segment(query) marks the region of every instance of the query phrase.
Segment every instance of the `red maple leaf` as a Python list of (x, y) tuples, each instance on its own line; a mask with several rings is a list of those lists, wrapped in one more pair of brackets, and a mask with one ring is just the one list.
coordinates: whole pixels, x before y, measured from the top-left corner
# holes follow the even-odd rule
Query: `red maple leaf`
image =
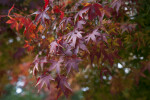
[(81, 60), (82, 59), (75, 58), (71, 58), (73, 59), (70, 59), (65, 62), (65, 66), (67, 69), (67, 74), (69, 74), (69, 72), (70, 72), (72, 68), (77, 71), (80, 71), (78, 69), (78, 65)]
[(76, 30), (74, 30), (71, 32), (67, 34), (67, 40), (73, 48), (74, 47), (75, 47), (77, 39), (82, 39), (82, 37), (81, 33), (84, 33), (81, 31), (79, 31), (75, 29)]
[(11, 11), (14, 7), (14, 5), (9, 9), (8, 13), (8, 17), (11, 18), (11, 16), (9, 15)]
[(66, 37), (67, 42), (69, 42), (72, 47), (75, 47), (77, 39), (82, 39), (82, 35), (81, 34), (85, 32), (79, 31), (79, 30), (83, 29), (83, 24), (87, 23), (83, 20), (81, 20), (77, 22), (75, 26), (75, 29), (67, 34), (66, 36), (67, 38)]
[(38, 72), (39, 70), (39, 68), (38, 67), (40, 62), (39, 59), (39, 54), (37, 54), (33, 62), (34, 65), (33, 70), (33, 75), (35, 75), (37, 69)]
[(75, 22), (78, 16), (82, 18), (83, 18), (83, 14), (87, 12), (89, 10), (89, 6), (86, 6), (76, 14), (74, 18), (75, 20)]
[[(9, 15), (11, 11), (14, 7), (14, 5), (13, 5), (8, 12), (8, 17), (11, 19), (6, 22), (7, 24), (11, 24), (11, 28), (14, 29), (12, 28), (16, 28), (17, 32), (18, 31), (22, 28), (23, 24), (19, 21), (21, 21), (23, 17), (20, 15), (15, 13), (15, 17), (14, 18)], [(19, 24), (19, 22), (20, 22), (20, 23)]]
[(85, 45), (83, 40), (79, 40), (79, 42), (77, 44), (75, 49), (74, 50), (74, 54), (77, 55), (79, 51), (80, 48), (81, 50), (89, 52), (86, 46), (87, 45)]
[(39, 10), (33, 13), (34, 14), (36, 14), (37, 15), (35, 19), (35, 22), (38, 22), (41, 18), (41, 23), (44, 27), (45, 25), (45, 19), (50, 19), (49, 15), (47, 13), (47, 9), (48, 11), (49, 7), (47, 7), (42, 11), (43, 10)]
[(60, 89), (58, 93), (58, 98), (60, 96), (61, 92), (62, 91), (67, 98), (71, 92), (72, 94), (72, 90), (69, 85), (67, 81), (67, 78), (63, 75), (57, 75), (56, 79), (55, 79), (57, 82), (58, 83), (57, 88), (61, 88)]
[(43, 74), (45, 75), (41, 75), (38, 79), (36, 86), (38, 86), (38, 93), (44, 85), (44, 83), (49, 90), (50, 90), (50, 80), (55, 80), (50, 76), (52, 75), (47, 75)]
[(120, 8), (123, 3), (124, 0), (113, 0), (113, 2), (111, 4), (112, 8), (115, 8), (117, 13), (118, 13), (118, 12)]
[(47, 63), (48, 63), (47, 57), (46, 56), (44, 57), (39, 58), (39, 55), (42, 55), (40, 53), (42, 52), (38, 53), (40, 54), (37, 54), (33, 62), (34, 65), (33, 70), (33, 75), (35, 75), (36, 71), (39, 71), (39, 64), (41, 66), (41, 70), (43, 70), (44, 64)]
[(49, 71), (54, 70), (52, 69), (56, 69), (56, 71), (59, 75), (60, 73), (60, 67), (63, 61), (64, 61), (63, 58), (60, 57), (60, 59), (58, 61), (54, 60), (49, 61), (52, 63), (49, 69)]
[(59, 25), (59, 29), (64, 29), (62, 30), (66, 29), (67, 24), (71, 23), (69, 24), (73, 25), (73, 23), (71, 19), (73, 18), (71, 17), (66, 18), (68, 17), (64, 17), (60, 23)]
[(43, 70), (44, 64), (48, 62), (47, 59), (46, 55), (45, 58), (44, 56), (41, 60), (40, 58), (40, 65), (42, 70)]
[(100, 33), (98, 32), (98, 28), (96, 29), (90, 34), (85, 37), (85, 41), (88, 42), (90, 41), (90, 39), (95, 42), (96, 42), (96, 36), (100, 36)]
[(59, 49), (61, 46), (58, 41), (53, 41), (50, 45), (50, 53), (55, 54), (59, 51)]
[(81, 20), (77, 22), (75, 26), (75, 29), (79, 29), (79, 30), (83, 29), (83, 24), (86, 24), (86, 21), (85, 20)]
[(10, 20), (9, 20), (5, 23), (10, 24), (12, 25), (9, 27), (13, 28), (11, 29), (16, 28), (17, 32), (18, 30), (18, 23), (16, 19), (11, 17)]
[(101, 18), (99, 19), (102, 24), (102, 21), (104, 17), (105, 14), (106, 16), (106, 17), (110, 18), (111, 16), (111, 12), (113, 11), (111, 7), (110, 9), (106, 4), (101, 11), (102, 15), (98, 18)]
[(69, 45), (70, 44), (65, 41), (63, 41), (62, 45), (61, 43), (62, 47), (63, 48), (61, 48), (63, 52), (61, 53), (64, 53), (65, 56), (71, 56), (72, 54), (72, 47)]
[(82, 18), (83, 18), (83, 13), (86, 13), (88, 10), (88, 16), (89, 20), (92, 20), (98, 16), (102, 17), (101, 16), (101, 10), (99, 10), (103, 8), (102, 7), (100, 4), (96, 3), (94, 4), (90, 4), (86, 6), (75, 15), (75, 21), (78, 15)]
[(32, 51), (34, 48), (34, 47), (30, 45), (28, 41), (25, 41), (24, 49), (25, 48), (27, 48), (28, 51)]
[(45, 3), (44, 8), (44, 9), (48, 6), (49, 2), (49, 0), (44, 0)]
[(35, 38), (37, 34), (35, 34), (36, 32), (36, 25), (34, 24), (33, 23), (31, 19), (27, 18), (22, 18), (22, 20), (20, 22), (24, 24), (25, 27), (24, 32), (24, 36), (28, 39), (30, 40), (31, 39)]
[(60, 18), (63, 19), (64, 16), (64, 12), (60, 10), (61, 9), (57, 6), (55, 6), (54, 9), (54, 13), (59, 13), (60, 14)]

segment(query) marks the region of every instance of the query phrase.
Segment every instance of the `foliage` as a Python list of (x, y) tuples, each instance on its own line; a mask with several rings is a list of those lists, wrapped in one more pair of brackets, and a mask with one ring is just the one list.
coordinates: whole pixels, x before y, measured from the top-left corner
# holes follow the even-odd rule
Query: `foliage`
[[(85, 73), (80, 76), (78, 82), (80, 82), (82, 87), (86, 87), (90, 88), (88, 90), (84, 92), (85, 99), (88, 100), (115, 100), (122, 100), (126, 99), (135, 100), (148, 100), (149, 98), (149, 90), (148, 88), (150, 87), (149, 82), (149, 59), (150, 61), (149, 54), (149, 41), (150, 39), (149, 34), (150, 30), (149, 25), (149, 19), (150, 15), (149, 8), (149, 3), (145, 0), (143, 1), (138, 1), (138, 2), (135, 8), (134, 6), (134, 11), (138, 13), (131, 16), (127, 16), (129, 17), (128, 21), (131, 22), (137, 23), (137, 27), (135, 31), (129, 34), (126, 32), (120, 36), (122, 36), (122, 43), (124, 48), (119, 51), (119, 56), (120, 54), (121, 58), (118, 63), (114, 64), (113, 72), (113, 76), (112, 77), (108, 75), (102, 77), (103, 79), (103, 84), (100, 84), (101, 80), (99, 78), (99, 70), (97, 70), (97, 66), (91, 69), (88, 69)], [(127, 20), (125, 15), (125, 20)], [(111, 94), (109, 92), (110, 90)]]
[[(24, 44), (24, 40), (15, 30), (11, 29), (7, 23), (5, 22), (8, 20), (7, 17), (8, 11), (14, 3), (16, 8), (12, 9), (16, 11), (14, 12), (19, 12), (22, 10), (25, 12), (23, 13), (27, 13), (31, 10), (36, 8), (33, 8), (41, 3), (34, 2), (36, 1), (34, 0), (30, 1), (31, 4), (26, 3), (30, 0), (21, 1), (15, 0), (6, 0), (4, 1), (0, 1), (0, 75), (1, 73), (0, 79), (1, 83), (0, 84), (0, 96), (4, 95), (5, 93), (5, 89), (4, 89), (6, 85), (11, 84), (15, 85), (22, 76), (26, 77), (27, 78), (23, 81), (27, 84), (30, 79), (28, 78), (29, 74), (29, 70), (31, 62), (33, 59), (32, 55), (27, 55), (27, 53), (23, 46)], [(23, 6), (25, 7), (22, 7)]]
[[(144, 24), (145, 17), (148, 18), (146, 14), (144, 17), (143, 12), (139, 5), (145, 5), (144, 3), (137, 0), (133, 1), (127, 0), (119, 0), (101, 1), (97, 0), (89, 2), (81, 3), (84, 1), (75, 2), (71, 1), (69, 2), (73, 2), (70, 7), (68, 3), (64, 3), (57, 5), (56, 1), (50, 0), (45, 0), (45, 4), (43, 8), (29, 15), (25, 16), (18, 14), (14, 13), (14, 15), (10, 17), (10, 13), (14, 7), (9, 10), (8, 16), (10, 19), (6, 22), (24, 37), (25, 41), (24, 47), (30, 52), (37, 54), (32, 64), (33, 66), (33, 75), (37, 76), (37, 85), (39, 86), (39, 90), (45, 85), (50, 89), (49, 78), (51, 81), (51, 83), (57, 83), (58, 94), (57, 99), (61, 94), (62, 91), (67, 98), (72, 91), (67, 80), (70, 77), (77, 73), (75, 72), (81, 71), (85, 68), (93, 73), (97, 74), (99, 78), (103, 82), (103, 76), (108, 76), (112, 78), (106, 83), (110, 83), (110, 90), (112, 94), (116, 94), (131, 88), (135, 83), (138, 84), (141, 76), (146, 78), (145, 71), (149, 69), (149, 52), (146, 50), (149, 50), (149, 28), (144, 26), (150, 25), (148, 22)], [(126, 71), (116, 68), (120, 66), (120, 65), (124, 67)], [(95, 79), (97, 82), (97, 78), (94, 77), (94, 81)], [(142, 21), (138, 20), (142, 18)], [(66, 9), (69, 10), (67, 13)], [(149, 11), (145, 13), (149, 13)], [(100, 82), (98, 79), (98, 83)]]

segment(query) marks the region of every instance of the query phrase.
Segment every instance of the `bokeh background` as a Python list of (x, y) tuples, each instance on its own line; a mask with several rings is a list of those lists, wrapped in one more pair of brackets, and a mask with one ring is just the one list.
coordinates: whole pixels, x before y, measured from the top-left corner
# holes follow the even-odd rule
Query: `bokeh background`
[[(121, 51), (120, 54), (122, 58), (119, 63), (114, 63), (114, 69), (116, 74), (114, 77), (110, 76), (103, 76), (103, 82), (101, 83), (99, 71), (95, 65), (91, 68), (87, 66), (85, 69), (80, 72), (74, 77), (70, 78), (69, 80), (74, 91), (69, 99), (72, 100), (150, 100), (150, 52), (150, 1), (146, 0), (140, 0), (137, 2), (141, 5), (134, 5), (135, 9), (132, 13), (128, 12), (126, 17), (128, 17), (130, 22), (136, 23), (141, 27), (136, 29), (136, 31), (132, 34), (122, 35), (124, 47)], [(55, 100), (57, 94), (55, 88), (56, 86), (52, 84), (52, 92), (50, 93), (47, 89), (43, 89), (40, 93), (37, 93), (37, 89), (34, 84), (36, 84), (35, 77), (32, 76), (31, 71), (30, 65), (33, 60), (35, 55), (28, 52), (23, 47), (24, 43), (23, 38), (14, 30), (10, 28), (10, 25), (6, 24), (8, 11), (15, 3), (15, 8), (13, 11), (16, 13), (25, 14), (27, 15), (32, 13), (43, 6), (44, 4), (43, 0), (0, 0), (0, 100)], [(65, 96), (61, 96), (59, 100), (66, 100)], [(130, 1), (134, 4), (134, 0)], [(126, 10), (131, 8), (125, 8)]]

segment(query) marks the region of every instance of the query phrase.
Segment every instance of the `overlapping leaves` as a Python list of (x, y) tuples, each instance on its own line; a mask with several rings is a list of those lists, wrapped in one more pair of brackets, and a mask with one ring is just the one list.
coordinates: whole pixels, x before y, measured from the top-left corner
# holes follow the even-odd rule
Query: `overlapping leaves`
[[(33, 71), (34, 76), (39, 70), (40, 65), (42, 70), (39, 74), (41, 74), (36, 86), (38, 86), (40, 91), (44, 84), (50, 89), (50, 80), (54, 80), (50, 73), (54, 72), (56, 75), (55, 81), (58, 83), (57, 87), (59, 91), (58, 97), (62, 91), (67, 97), (72, 91), (67, 81), (67, 77), (70, 75), (73, 70), (79, 71), (79, 64), (82, 60), (91, 60), (91, 63), (99, 64), (99, 62), (109, 62), (112, 67), (115, 58), (119, 58), (118, 53), (118, 49), (120, 46), (115, 40), (119, 34), (119, 30), (127, 31), (131, 31), (135, 27), (131, 26), (128, 27), (123, 25), (120, 29), (116, 24), (110, 25), (114, 21), (109, 21), (108, 22), (106, 18), (105, 24), (103, 20), (105, 18), (105, 14), (107, 18), (111, 18), (112, 8), (116, 7), (117, 13), (120, 7), (120, 1), (113, 1), (111, 9), (107, 4), (103, 6), (98, 3), (94, 3), (88, 4), (84, 7), (74, 16), (64, 17), (64, 12), (60, 10), (59, 6), (53, 6), (53, 0), (45, 0), (45, 4), (43, 10), (38, 10), (32, 14), (36, 14), (34, 22), (28, 18), (22, 17), (23, 16), (18, 16), (19, 19), (16, 19), (11, 18), (7, 23), (11, 24), (11, 28), (16, 28), (17, 32), (22, 26), (17, 26), (22, 24), (25, 28), (24, 31), (24, 35), (27, 39), (25, 47), (33, 51), (34, 46), (35, 46), (34, 50), (39, 52), (39, 47), (41, 53), (36, 56), (33, 62), (34, 66)], [(101, 76), (103, 74), (110, 73), (107, 68), (103, 68), (101, 72)], [(36, 30), (39, 24), (43, 25), (43, 31)], [(49, 45), (42, 48), (40, 45), (47, 41)], [(94, 60), (97, 56), (97, 63), (94, 62)], [(77, 18), (79, 15), (79, 21)], [(50, 22), (46, 23), (46, 20)], [(33, 46), (30, 44), (35, 44)], [(51, 7), (48, 5), (51, 4)], [(59, 17), (58, 19), (58, 15), (60, 15)], [(45, 40), (44, 42), (41, 40)], [(19, 25), (18, 21), (19, 20)]]

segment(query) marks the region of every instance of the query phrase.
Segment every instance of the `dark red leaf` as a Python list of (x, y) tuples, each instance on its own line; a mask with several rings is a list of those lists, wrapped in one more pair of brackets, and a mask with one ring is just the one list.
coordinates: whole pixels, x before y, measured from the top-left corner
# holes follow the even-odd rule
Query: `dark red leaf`
[(63, 75), (57, 75), (56, 79), (55, 79), (57, 82), (58, 83), (57, 88), (61, 88), (60, 89), (64, 94), (66, 97), (70, 96), (68, 95), (72, 93), (72, 90), (69, 85), (67, 81), (67, 78)]
[(98, 16), (102, 17), (101, 16), (101, 10), (99, 10), (103, 8), (102, 7), (100, 4), (96, 3), (95, 4), (91, 4), (87, 6), (86, 6), (75, 15), (75, 21), (77, 18), (77, 16), (81, 16), (79, 17), (83, 18), (83, 13), (86, 13), (88, 10), (88, 16), (89, 20), (92, 20)]

